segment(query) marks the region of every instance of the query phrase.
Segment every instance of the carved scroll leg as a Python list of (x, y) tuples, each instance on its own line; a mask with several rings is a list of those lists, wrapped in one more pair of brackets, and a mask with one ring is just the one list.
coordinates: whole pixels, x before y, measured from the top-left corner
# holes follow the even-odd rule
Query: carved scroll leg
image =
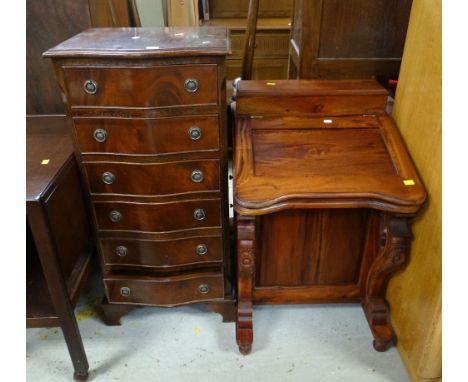
[(385, 299), (386, 288), (389, 280), (393, 273), (401, 269), (404, 265), (406, 261), (406, 253), (412, 236), (409, 225), (409, 218), (384, 214), (382, 228), (382, 235), (384, 240), (384, 244), (372, 263), (368, 276), (366, 290), (366, 294), (362, 304), (365, 314), (374, 338), (373, 346), (378, 351), (385, 351), (393, 344), (394, 336), (390, 320), (390, 316), (387, 303)]
[(252, 306), (252, 295), (254, 283), (254, 260), (255, 238), (255, 218), (250, 217), (238, 216), (237, 221), (237, 270), (238, 292), (237, 317), (236, 322), (236, 338), (240, 353), (245, 355), (250, 353), (252, 345), (253, 339)]

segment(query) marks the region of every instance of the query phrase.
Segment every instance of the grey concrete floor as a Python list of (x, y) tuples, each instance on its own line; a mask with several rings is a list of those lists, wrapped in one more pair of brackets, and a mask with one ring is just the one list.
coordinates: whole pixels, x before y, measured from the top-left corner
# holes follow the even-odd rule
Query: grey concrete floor
[[(372, 346), (372, 337), (361, 308), (357, 305), (309, 305), (255, 306), (254, 311), (254, 343), (252, 353), (247, 356), (239, 355), (235, 341), (235, 328), (233, 323), (222, 323), (221, 316), (208, 310), (201, 305), (172, 308), (158, 308), (146, 307), (135, 309), (123, 318), (121, 326), (108, 327), (98, 317), (95, 307), (103, 293), (98, 274), (94, 272), (76, 308), (77, 317), (90, 367), (90, 381), (184, 381), (223, 382), (330, 381), (370, 382), (385, 381), (404, 382), (410, 379), (395, 347), (384, 353), (377, 353)], [(73, 369), (60, 328), (27, 329), (27, 382), (55, 382), (72, 380)]]

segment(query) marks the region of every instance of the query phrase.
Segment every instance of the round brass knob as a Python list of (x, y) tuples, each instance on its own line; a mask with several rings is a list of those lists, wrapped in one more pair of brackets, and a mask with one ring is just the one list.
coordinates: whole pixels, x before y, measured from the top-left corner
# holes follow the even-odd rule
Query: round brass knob
[(206, 254), (208, 250), (206, 245), (204, 244), (200, 244), (196, 246), (196, 253), (199, 255), (204, 255)]
[(191, 174), (191, 180), (196, 183), (199, 183), (203, 181), (204, 179), (204, 175), (202, 171), (200, 170), (193, 170)]
[(106, 172), (102, 174), (102, 179), (103, 183), (110, 185), (113, 184), (116, 178), (114, 174), (110, 172)]
[(194, 127), (190, 127), (188, 131), (188, 134), (191, 140), (199, 140), (201, 137), (202, 133), (200, 128), (196, 126), (192, 126)]
[(105, 141), (107, 137), (107, 133), (106, 130), (102, 129), (96, 129), (94, 132), (94, 138), (96, 141), (101, 143)]
[(122, 220), (122, 214), (118, 211), (114, 210), (110, 212), (109, 217), (111, 221), (116, 223)]
[(205, 294), (209, 292), (209, 286), (206, 284), (202, 284), (198, 286), (198, 290), (200, 293)]
[(199, 221), (205, 220), (206, 216), (205, 210), (200, 208), (201, 209), (196, 209), (193, 214), (194, 218)]
[(189, 78), (185, 80), (184, 87), (186, 91), (190, 93), (194, 93), (198, 90), (199, 86), (197, 79)]
[(85, 92), (92, 95), (97, 93), (98, 87), (98, 86), (96, 82), (92, 80), (86, 80), (84, 84), (84, 88)]
[(122, 287), (121, 286), (120, 291), (121, 296), (127, 297), (130, 296), (131, 292), (131, 289), (128, 287)]
[(128, 254), (128, 250), (127, 247), (123, 246), (118, 246), (115, 248), (115, 252), (118, 256), (123, 257), (124, 257)]

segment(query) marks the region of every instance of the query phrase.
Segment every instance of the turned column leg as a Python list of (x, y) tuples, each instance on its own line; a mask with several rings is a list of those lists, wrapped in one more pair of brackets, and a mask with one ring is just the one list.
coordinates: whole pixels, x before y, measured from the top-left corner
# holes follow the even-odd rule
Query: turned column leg
[(236, 326), (236, 339), (240, 352), (245, 355), (250, 353), (252, 345), (253, 339), (252, 306), (252, 295), (254, 284), (254, 265), (255, 233), (255, 218), (251, 217), (239, 216), (237, 218), (237, 276), (238, 296)]
[(373, 346), (378, 351), (385, 351), (393, 344), (394, 336), (390, 320), (390, 316), (387, 303), (385, 296), (388, 282), (392, 275), (403, 267), (406, 261), (406, 253), (412, 237), (410, 227), (410, 221), (408, 216), (397, 216), (389, 214), (384, 214), (382, 224), (381, 233), (382, 243), (380, 251), (374, 259), (369, 270), (366, 287), (366, 293), (362, 303), (365, 314), (374, 338)]

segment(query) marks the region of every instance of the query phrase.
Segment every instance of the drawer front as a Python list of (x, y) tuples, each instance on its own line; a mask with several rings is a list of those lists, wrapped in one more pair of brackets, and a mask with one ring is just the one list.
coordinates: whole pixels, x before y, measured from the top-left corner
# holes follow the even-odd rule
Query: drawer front
[(211, 272), (184, 276), (178, 276), (162, 278), (119, 276), (109, 277), (104, 279), (105, 286), (108, 300), (112, 303), (121, 303), (166, 306), (173, 306), (188, 303), (192, 303), (216, 299), (220, 299), (224, 297), (224, 289), (223, 274)]
[(209, 150), (219, 150), (219, 139), (218, 116), (193, 117), (180, 117), (156, 119), (98, 119), (74, 118), (74, 125), (80, 151), (84, 153), (109, 153), (149, 155)]
[(154, 267), (167, 267), (185, 265), (201, 264), (209, 262), (222, 262), (222, 237), (191, 237), (181, 239), (164, 241), (142, 240), (123, 238), (102, 239), (100, 242), (102, 253), (104, 257), (105, 264), (109, 266), (131, 266)]
[(196, 200), (167, 203), (152, 203), (108, 202), (95, 202), (94, 207), (97, 221), (98, 229), (103, 230), (123, 230), (130, 231), (163, 232), (210, 227), (221, 227), (221, 222), (220, 199), (209, 199), (207, 200)]
[(159, 163), (126, 163), (104, 162), (84, 162), (89, 183), (91, 193), (126, 194), (131, 195), (166, 195), (208, 191), (218, 191), (220, 187), (219, 160), (200, 160), (198, 161), (187, 161)]
[(106, 107), (104, 106), (145, 108), (184, 105), (218, 104), (217, 71), (216, 65), (180, 65), (141, 67), (64, 67), (63, 70), (68, 89), (69, 102), (71, 106), (98, 107)]

